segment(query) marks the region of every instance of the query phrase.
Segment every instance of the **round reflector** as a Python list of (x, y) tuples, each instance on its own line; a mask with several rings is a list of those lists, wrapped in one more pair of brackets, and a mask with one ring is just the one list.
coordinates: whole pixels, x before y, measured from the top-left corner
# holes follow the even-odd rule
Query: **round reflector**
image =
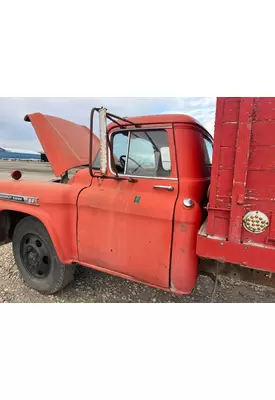
[(263, 213), (259, 211), (249, 211), (243, 218), (243, 225), (246, 230), (252, 233), (253, 233), (257, 234), (262, 233), (266, 230), (269, 225), (269, 218)]
[(17, 170), (16, 170), (11, 173), (11, 177), (15, 180), (19, 180), (22, 176), (22, 175), (21, 171)]

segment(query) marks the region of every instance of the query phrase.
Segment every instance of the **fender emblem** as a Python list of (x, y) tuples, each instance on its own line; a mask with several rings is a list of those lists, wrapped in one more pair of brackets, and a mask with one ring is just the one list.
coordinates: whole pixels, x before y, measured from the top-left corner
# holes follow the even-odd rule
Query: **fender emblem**
[(39, 198), (26, 196), (14, 195), (15, 194), (0, 193), (0, 200), (16, 202), (32, 205), (39, 206)]

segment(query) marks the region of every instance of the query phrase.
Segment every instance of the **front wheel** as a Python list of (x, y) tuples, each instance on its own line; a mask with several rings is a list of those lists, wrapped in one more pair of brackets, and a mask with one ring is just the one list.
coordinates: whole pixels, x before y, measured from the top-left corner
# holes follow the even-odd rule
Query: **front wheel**
[(16, 225), (13, 237), (13, 253), (19, 271), (24, 281), (31, 287), (39, 292), (46, 294), (53, 294), (64, 288), (74, 277), (75, 266), (62, 264), (59, 260), (50, 237), (44, 225), (38, 220), (32, 217), (26, 217)]

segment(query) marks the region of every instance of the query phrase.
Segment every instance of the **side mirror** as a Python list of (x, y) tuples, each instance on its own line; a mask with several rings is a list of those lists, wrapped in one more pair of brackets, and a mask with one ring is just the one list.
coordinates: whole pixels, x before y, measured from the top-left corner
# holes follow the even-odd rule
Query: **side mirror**
[[(128, 124), (128, 125), (132, 125), (136, 127), (141, 127), (138, 125), (125, 118), (109, 113), (106, 108), (100, 107), (102, 108), (92, 108), (90, 116), (90, 146), (89, 165), (90, 175), (93, 176), (93, 133), (94, 113), (98, 111), (99, 117), (99, 122), (100, 144), (100, 171), (102, 175), (106, 175), (107, 171), (108, 151), (108, 143), (109, 145), (107, 134), (107, 118), (121, 128), (125, 128), (118, 120)], [(114, 157), (111, 149), (110, 148), (111, 157)]]
[(99, 117), (99, 123), (100, 145), (100, 171), (102, 175), (105, 175), (107, 172), (108, 148), (107, 150), (107, 109), (102, 107), (103, 108), (93, 108), (91, 112), (90, 121), (90, 152), (89, 163), (90, 173), (93, 177), (93, 164), (92, 166), (93, 161), (92, 157), (93, 145), (93, 133), (94, 113), (98, 111)]
[(107, 172), (107, 162), (108, 158), (107, 147), (107, 109), (103, 108), (102, 107), (99, 111), (99, 122), (100, 142), (100, 171), (104, 176)]

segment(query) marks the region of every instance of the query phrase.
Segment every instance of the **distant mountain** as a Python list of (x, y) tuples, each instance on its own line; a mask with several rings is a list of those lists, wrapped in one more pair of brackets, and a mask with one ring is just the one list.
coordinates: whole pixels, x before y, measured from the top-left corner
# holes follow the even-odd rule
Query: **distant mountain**
[(21, 149), (9, 148), (4, 148), (0, 147), (0, 151), (3, 152), (19, 153), (24, 154), (31, 154), (38, 155), (41, 153), (37, 152), (36, 152), (32, 150)]
[(41, 162), (42, 155), (41, 157), (41, 153), (30, 150), (21, 149), (7, 148), (0, 147), (0, 159), (13, 160), (40, 160)]
[(14, 149), (13, 147), (13, 149), (5, 147), (6, 148), (2, 150), (4, 151), (8, 151), (12, 153), (16, 153), (29, 154), (41, 154), (36, 151), (31, 150), (19, 149)]

